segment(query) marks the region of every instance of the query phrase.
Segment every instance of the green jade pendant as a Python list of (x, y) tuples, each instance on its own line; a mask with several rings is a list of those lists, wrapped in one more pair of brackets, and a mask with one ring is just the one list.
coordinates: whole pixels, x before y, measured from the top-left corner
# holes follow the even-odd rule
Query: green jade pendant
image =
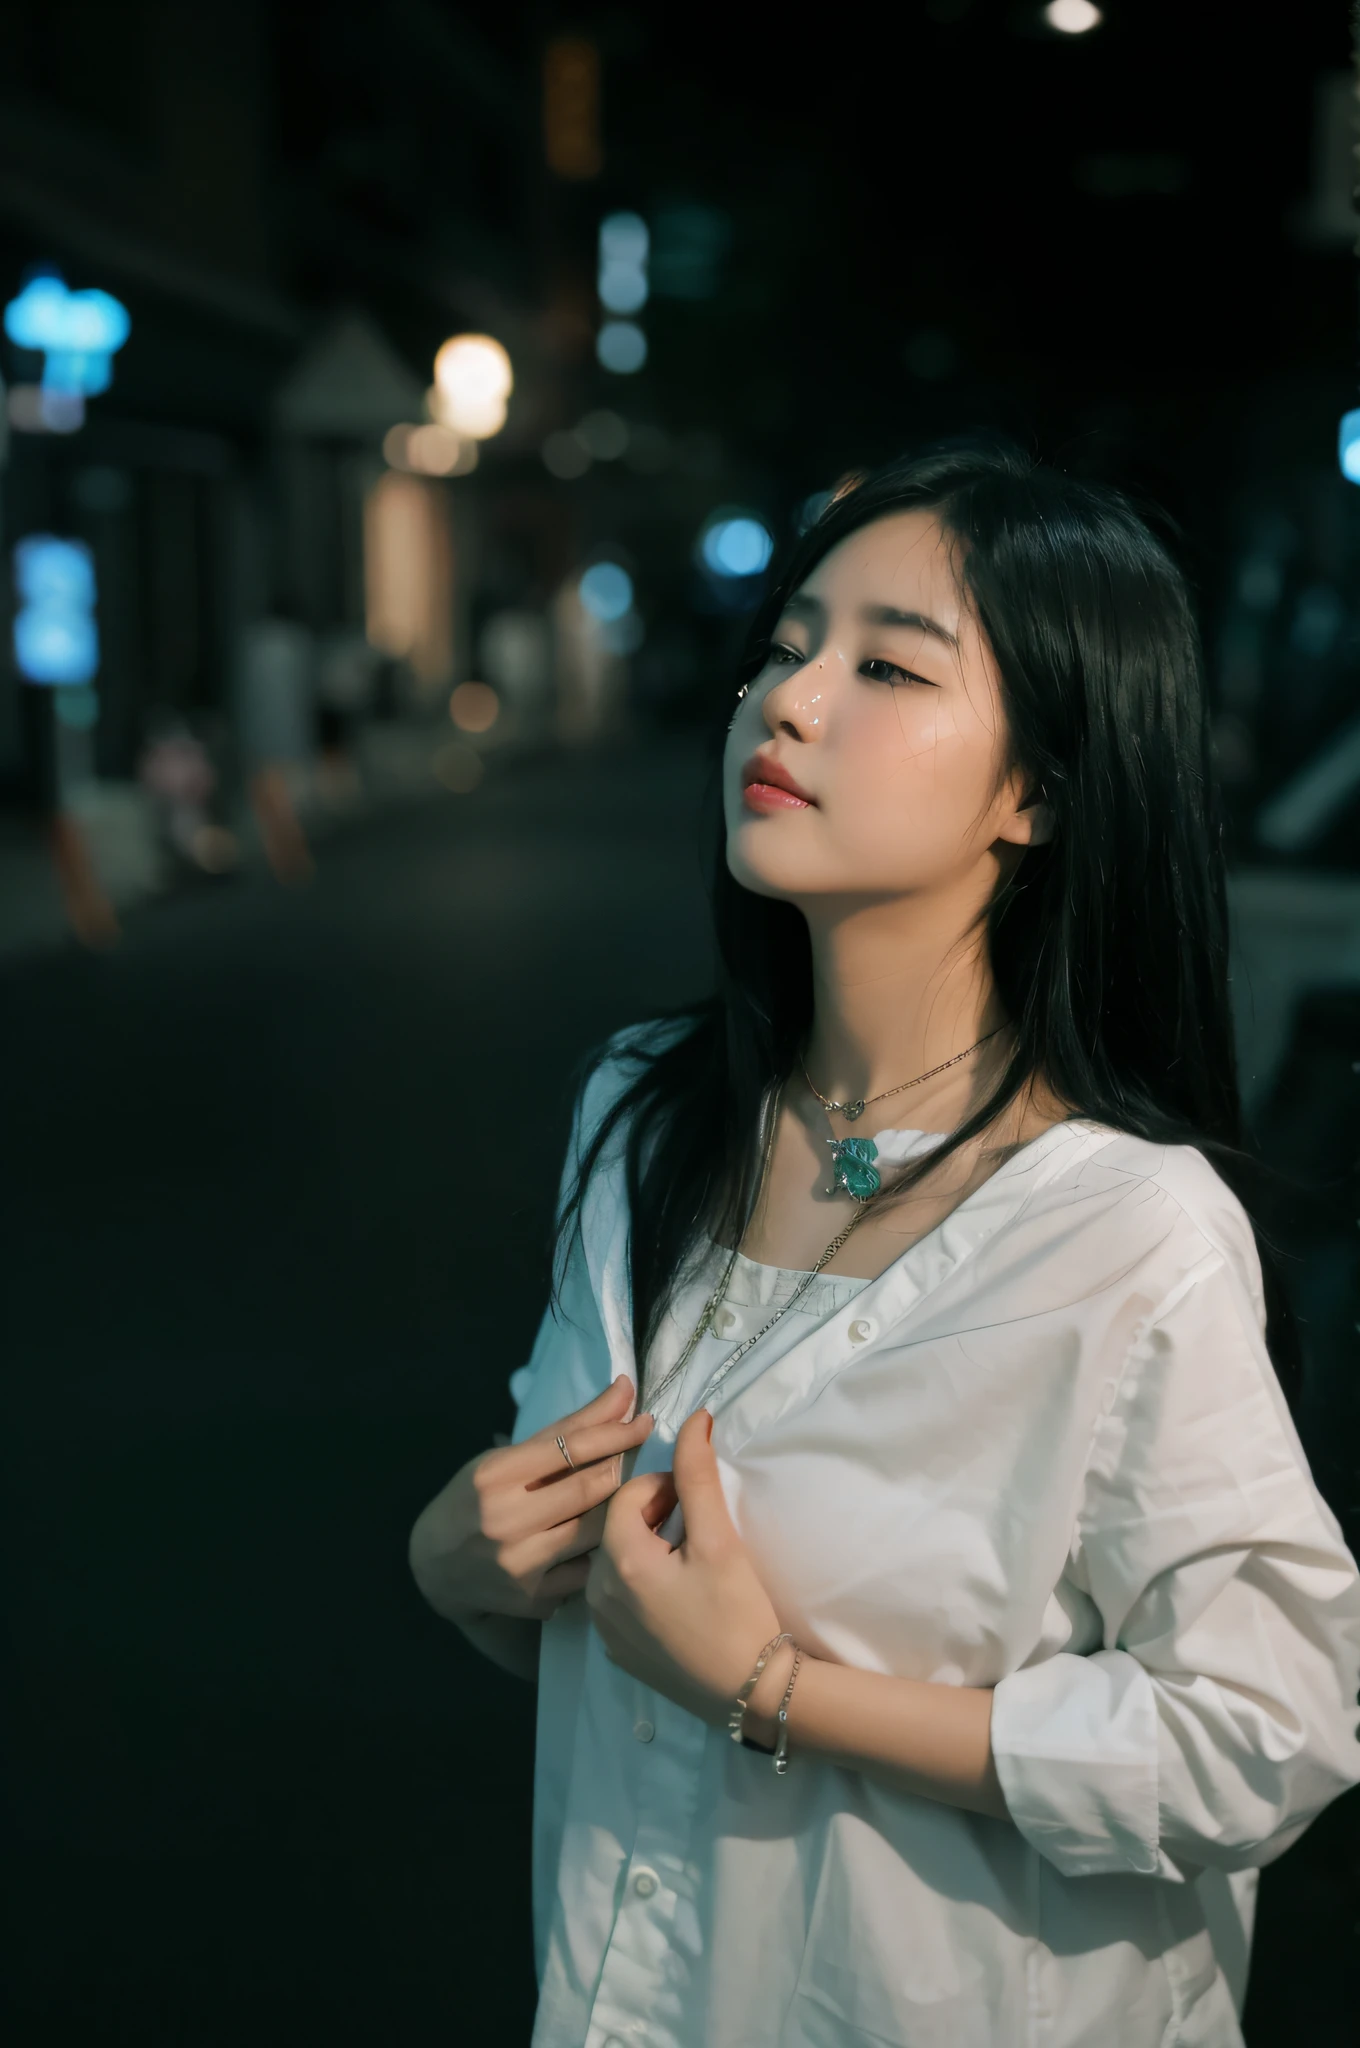
[(833, 1185), (824, 1191), (830, 1195), (842, 1189), (861, 1202), (869, 1199), (880, 1190), (881, 1178), (873, 1163), (877, 1156), (877, 1147), (872, 1139), (847, 1138), (841, 1141), (833, 1138), (825, 1141), (833, 1148)]

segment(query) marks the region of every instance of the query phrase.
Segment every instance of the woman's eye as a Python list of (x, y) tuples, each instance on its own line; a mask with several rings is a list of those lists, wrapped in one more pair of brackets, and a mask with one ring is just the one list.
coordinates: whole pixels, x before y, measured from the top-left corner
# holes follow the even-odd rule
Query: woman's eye
[(877, 681), (885, 681), (890, 683), (907, 682), (916, 682), (925, 684), (927, 680), (900, 666), (884, 659), (873, 658), (862, 662), (860, 672)]
[(808, 658), (798, 650), (784, 644), (771, 644), (767, 659), (770, 665), (800, 665)]

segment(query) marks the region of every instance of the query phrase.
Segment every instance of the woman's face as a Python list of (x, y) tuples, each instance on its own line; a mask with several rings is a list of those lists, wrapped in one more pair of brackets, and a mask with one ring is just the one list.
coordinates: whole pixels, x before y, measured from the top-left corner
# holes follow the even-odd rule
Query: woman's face
[[(792, 900), (896, 897), (946, 886), (976, 868), (1000, 839), (1021, 845), (1047, 837), (1047, 814), (1041, 805), (1022, 811), (1019, 773), (1002, 776), (1007, 741), (999, 679), (990, 649), (960, 590), (946, 537), (933, 513), (914, 510), (888, 515), (852, 533), (823, 558), (787, 605), (774, 631), (767, 663), (739, 706), (724, 752), (724, 789), (728, 868), (752, 892)], [(798, 795), (763, 781), (767, 771), (792, 781)]]

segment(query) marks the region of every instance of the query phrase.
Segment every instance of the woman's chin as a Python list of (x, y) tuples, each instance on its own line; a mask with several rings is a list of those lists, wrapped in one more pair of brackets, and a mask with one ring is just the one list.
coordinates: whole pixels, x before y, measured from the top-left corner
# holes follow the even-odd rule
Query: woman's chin
[(815, 886), (810, 892), (807, 887), (808, 877), (796, 871), (793, 863), (784, 863), (769, 857), (752, 861), (740, 845), (734, 846), (729, 836), (727, 855), (728, 870), (736, 882), (751, 893), (780, 900), (796, 901), (803, 893), (817, 893)]

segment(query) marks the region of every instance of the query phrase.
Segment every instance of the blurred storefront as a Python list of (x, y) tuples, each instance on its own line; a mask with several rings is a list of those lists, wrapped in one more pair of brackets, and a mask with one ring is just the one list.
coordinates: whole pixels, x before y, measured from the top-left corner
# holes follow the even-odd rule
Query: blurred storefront
[[(105, 13), (56, 1), (39, 23), (0, 9), (0, 300), (11, 304), (45, 272), (76, 294), (105, 292), (127, 315), (109, 378), (66, 409), (50, 401), (51, 359), (6, 335), (0, 348), (0, 839), (64, 817), (101, 842), (94, 865), (144, 880), (166, 862), (165, 823), (175, 820), (169, 854), (220, 872), (234, 863), (228, 827), (266, 764), (290, 803), (343, 803), (353, 796), (368, 735), (445, 721), (452, 686), (474, 677), (482, 626), (515, 605), (529, 614), (525, 632), (498, 621), (486, 644), (511, 696), (532, 708), (544, 683), (534, 635), (542, 608), (519, 582), (506, 602), (477, 605), (476, 570), (484, 528), (496, 533), (496, 483), (431, 410), (431, 364), (440, 341), (472, 326), (531, 336), (533, 242), (518, 231), (538, 164), (514, 77), (426, 12), (409, 10), (363, 48), (336, 37), (318, 51), (297, 23), (246, 0), (224, 38), (216, 21), (149, 0)], [(411, 78), (415, 64), (468, 160), (445, 142), (443, 187), (416, 161), (393, 169), (410, 214), (402, 237), (372, 233), (347, 165), (368, 145), (363, 132), (337, 136), (334, 165), (314, 149), (293, 75), (301, 68), (324, 100), (324, 69)], [(97, 654), (90, 674), (27, 675), (15, 649), (16, 548), (49, 535), (84, 562)], [(523, 351), (532, 428), (533, 347)], [(194, 788), (197, 826), (184, 826), (186, 788)]]

